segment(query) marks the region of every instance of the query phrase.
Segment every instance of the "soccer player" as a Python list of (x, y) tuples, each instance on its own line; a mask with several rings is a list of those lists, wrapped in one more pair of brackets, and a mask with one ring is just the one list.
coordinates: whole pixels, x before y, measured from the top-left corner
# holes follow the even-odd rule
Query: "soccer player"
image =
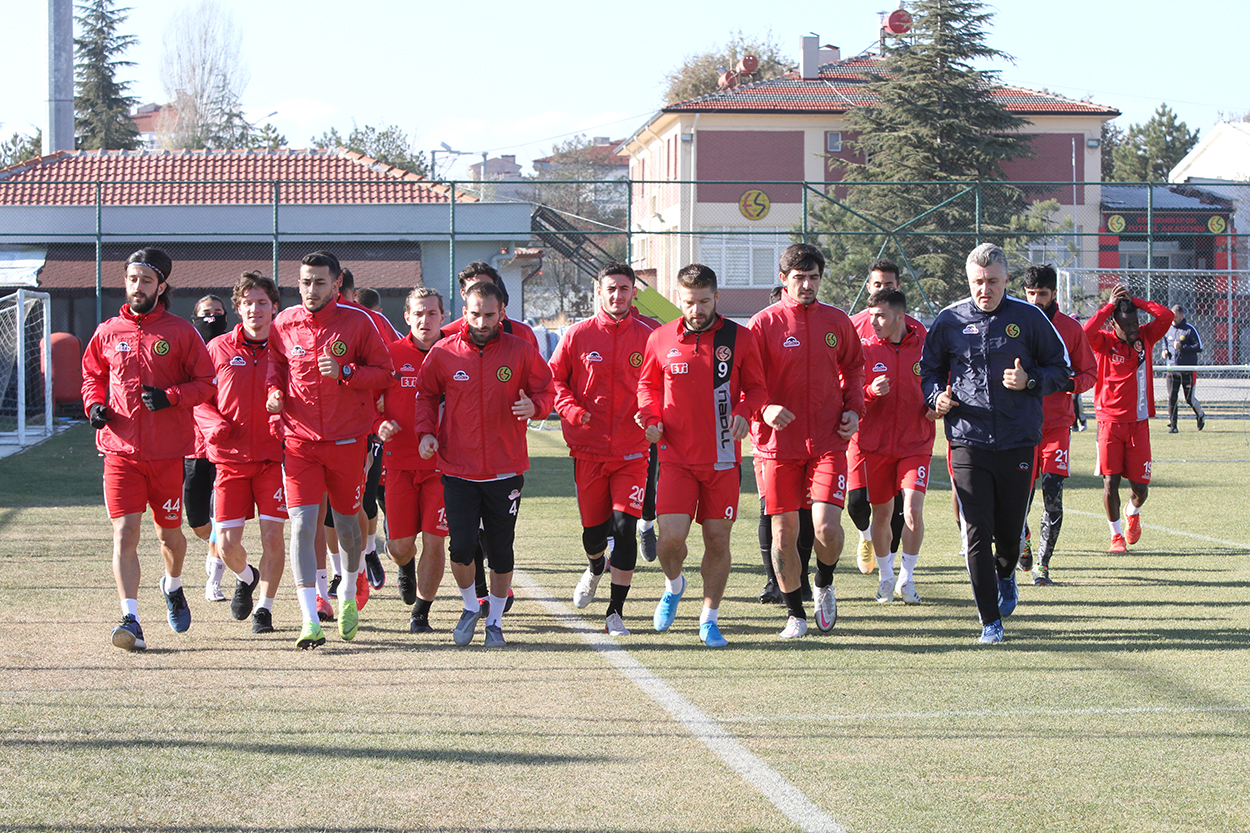
[[(654, 444), (649, 444), (647, 477), (640, 519), (637, 525), (641, 554), (646, 562), (654, 562), (657, 557), (657, 535), (655, 530), (656, 512), (656, 496), (658, 480), (658, 450)], [(640, 312), (636, 306), (631, 306), (630, 314), (653, 331), (662, 324), (659, 320)], [(635, 285), (635, 298), (638, 291)]]
[[(315, 535), (321, 498), (327, 494), (343, 556), (344, 588), (355, 588), (361, 560), (363, 541), (358, 521), (368, 439), (377, 413), (373, 393), (390, 385), (393, 369), (386, 346), (371, 318), (362, 310), (336, 302), (341, 285), (341, 267), (332, 253), (316, 252), (302, 258), (299, 282), (301, 304), (283, 311), (275, 318), (269, 337), (268, 413), (280, 414), (284, 440), (283, 484), (292, 525), (293, 572), (304, 622), (296, 647), (306, 649), (325, 644), (317, 610)], [(358, 631), (359, 616), (356, 598), (341, 598), (338, 619), (340, 637), (352, 640)]]
[(987, 242), (973, 249), (965, 262), (971, 296), (942, 309), (926, 337), (920, 364), (926, 404), (944, 418), (952, 474), (969, 574), (982, 628), (979, 643), (1001, 643), (1004, 635), (1002, 618), (1013, 613), (1019, 599), (1014, 574), (1020, 554), (1020, 543), (1033, 476), (1035, 447), (1041, 440), (1043, 419), (1042, 396), (1072, 387), (1065, 345), (1052, 324), (1036, 306), (1007, 295), (1007, 261), (1001, 248)]
[[(1110, 553), (1127, 553), (1127, 545), (1137, 543), (1141, 535), (1140, 510), (1147, 498), (1152, 465), (1148, 419), (1155, 415), (1152, 364), (1153, 344), (1165, 336), (1173, 318), (1173, 311), (1157, 303), (1131, 297), (1124, 286), (1116, 285), (1108, 302), (1082, 325), (1097, 359), (1098, 371), (1094, 387), (1098, 432), (1097, 443), (1099, 472), (1104, 476), (1103, 501), (1111, 531)], [(1122, 476), (1130, 481), (1130, 501), (1124, 512), (1127, 522), (1121, 530), (1119, 488)], [(1155, 318), (1148, 325), (1139, 326), (1138, 309), (1144, 310)], [(1110, 319), (1112, 328), (1109, 333), (1103, 326)]]
[(1161, 356), (1169, 367), (1167, 374), (1169, 433), (1178, 433), (1178, 392), (1182, 392), (1186, 402), (1195, 413), (1197, 427), (1200, 432), (1205, 427), (1205, 413), (1194, 392), (1196, 381), (1196, 371), (1178, 371), (1171, 369), (1173, 365), (1192, 366), (1198, 363), (1198, 355), (1203, 349), (1201, 337), (1196, 327), (1186, 320), (1183, 305), (1177, 304), (1172, 307), (1173, 321), (1164, 338)]
[[(474, 561), (481, 542), (490, 561), (491, 573), (484, 642), (487, 647), (505, 646), (501, 625), (513, 574), (515, 528), (525, 471), (529, 469), (526, 428), (529, 418), (549, 414), (555, 398), (550, 369), (535, 346), (502, 330), (503, 292), (491, 281), (477, 281), (466, 289), (465, 329), (433, 345), (418, 374), (415, 431), (420, 437), (419, 454), (428, 459), (438, 452), (444, 490), (452, 572), (464, 600), (464, 610), (452, 636), (456, 645), (469, 645), (482, 612), (476, 589)], [(445, 402), (439, 419), (439, 400)]]
[(1049, 566), (1063, 521), (1063, 488), (1070, 471), (1070, 436), (1075, 420), (1074, 398), (1093, 386), (1097, 373), (1097, 364), (1084, 331), (1078, 322), (1057, 309), (1057, 272), (1049, 265), (1028, 267), (1025, 272), (1024, 285), (1026, 299), (1043, 310), (1063, 339), (1072, 369), (1073, 391), (1060, 390), (1043, 398), (1043, 432), (1035, 460), (1035, 472), (1040, 476), (1043, 501), (1037, 564), (1025, 563), (1033, 559), (1027, 551), (1020, 558), (1020, 569), (1031, 570), (1034, 585), (1050, 585)]
[(160, 249), (146, 248), (132, 253), (126, 261), (125, 284), (127, 301), (116, 316), (97, 326), (82, 359), (82, 400), (91, 425), (96, 429), (96, 444), (104, 459), (104, 498), (113, 529), (113, 571), (123, 616), (111, 634), (112, 645), (127, 651), (147, 648), (139, 617), (137, 597), (140, 579), (138, 548), (142, 515), (150, 504), (166, 570), (160, 584), (172, 630), (187, 632), (192, 622), (181, 579), (187, 541), (181, 529), (183, 460), (193, 452), (192, 408), (212, 393), (213, 368), (203, 341), (191, 323), (167, 312), (171, 259)]
[[(869, 529), (872, 512), (868, 496), (863, 460), (859, 457), (856, 445), (852, 442), (848, 449), (848, 490), (845, 510), (860, 534), (857, 557), (860, 572), (871, 575), (876, 565), (874, 559), (875, 549)], [(868, 296), (886, 289), (900, 289), (900, 268), (891, 260), (880, 258), (870, 266), (866, 289)], [(904, 523), (904, 497), (901, 491), (895, 496), (891, 526), (889, 557), (897, 555)], [(872, 338), (875, 334), (867, 308), (850, 317), (860, 340)], [(926, 332), (923, 324), (907, 314), (905, 320), (908, 327), (915, 329), (922, 341)]]
[(818, 630), (826, 633), (834, 627), (837, 613), (832, 574), (843, 546), (841, 514), (846, 492), (847, 442), (857, 430), (864, 410), (862, 346), (845, 312), (816, 300), (826, 261), (819, 250), (810, 244), (791, 244), (779, 261), (779, 280), (784, 289), (779, 302), (761, 311), (748, 323), (765, 369), (767, 398), (751, 425), (754, 455), (760, 461), (766, 514), (771, 517), (774, 570), (787, 607), (788, 619), (780, 639), (802, 638), (808, 629), (801, 589), (801, 569), (797, 547), (800, 508), (811, 507), (815, 536), (816, 572), (814, 605)]
[[(205, 597), (210, 602), (224, 601), (225, 597), (220, 588), (225, 566), (218, 554), (217, 530), (212, 521), (212, 505), (213, 487), (216, 475), (215, 467), (207, 457), (206, 447), (198, 425), (194, 425), (195, 451), (193, 457), (184, 459), (183, 505), (188, 525), (200, 540), (207, 542)], [(196, 303), (192, 322), (206, 344), (228, 330), (225, 304), (215, 293), (202, 296)]]
[[(195, 409), (195, 418), (217, 472), (214, 491), (215, 517), (223, 562), (237, 577), (230, 613), (240, 621), (252, 614), (252, 633), (273, 633), (272, 606), (285, 564), (284, 529), (287, 517), (282, 480), (282, 444), (271, 428), (271, 418), (266, 409), (269, 356), (268, 339), (280, 298), (275, 282), (258, 272), (244, 272), (235, 284), (231, 301), (242, 322), (229, 333), (212, 339), (208, 350), (216, 371), (216, 393)], [(259, 569), (248, 565), (242, 538), (245, 522), (258, 514), (262, 551)], [(253, 613), (254, 593), (259, 586), (262, 600)]]
[(648, 473), (649, 443), (642, 428), (636, 422), (638, 385), (644, 351), (652, 329), (631, 313), (637, 276), (629, 265), (613, 262), (602, 267), (596, 278), (597, 315), (568, 328), (550, 361), (556, 394), (555, 405), (574, 465), (577, 500), (583, 529), (582, 541), (589, 563), (572, 593), (575, 608), (586, 608), (593, 600), (605, 570), (608, 537), (615, 539), (610, 558), (610, 599), (605, 616), (605, 631), (614, 636), (630, 635), (621, 618), (639, 553), (636, 532), (642, 511)]
[[(919, 372), (925, 334), (922, 327), (907, 322), (905, 295), (894, 287), (875, 291), (866, 302), (873, 336), (862, 339), (866, 413), (853, 440), (857, 457), (863, 461), (871, 512), (871, 532), (880, 578), (875, 601), (886, 604), (897, 598), (912, 606), (922, 602), (914, 584), (914, 573), (924, 535), (923, 504), (928, 482), (937, 414), (925, 404)], [(896, 494), (903, 494), (905, 525), (900, 538), (901, 564), (896, 584), (894, 570), (894, 552), (888, 547)]]
[(647, 341), (638, 391), (639, 421), (645, 428), (648, 442), (658, 443), (661, 475), (657, 493), (658, 555), (667, 586), (653, 616), (656, 631), (666, 631), (672, 624), (687, 582), (681, 571), (687, 555), (686, 541), (693, 520), (701, 523), (704, 546), (702, 569), (704, 604), (700, 619), (700, 638), (709, 648), (728, 645), (718, 626), (718, 614), (731, 566), (730, 535), (738, 508), (741, 474), (741, 441), (748, 433), (748, 419), (768, 400), (759, 352), (752, 332), (716, 313), (717, 279), (712, 269), (696, 263), (683, 267), (677, 274), (677, 295), (681, 317), (654, 330)]
[[(399, 569), (398, 584), (403, 603), (412, 605), (409, 628), (411, 633), (430, 633), (429, 612), (444, 573), (444, 542), (448, 532), (441, 475), (435, 458), (424, 458), (419, 452), (420, 435), (415, 432), (416, 390), (417, 377), (430, 350), (442, 337), (440, 328), (445, 317), (442, 295), (430, 288), (419, 287), (412, 290), (406, 300), (404, 317), (410, 328), (409, 334), (389, 345), (397, 376), (385, 396), (384, 419), (378, 433), (384, 443), (385, 493), (389, 502), (386, 520), (388, 539), (387, 550)], [(416, 540), (419, 532), (421, 537), (421, 552), (418, 560)]]

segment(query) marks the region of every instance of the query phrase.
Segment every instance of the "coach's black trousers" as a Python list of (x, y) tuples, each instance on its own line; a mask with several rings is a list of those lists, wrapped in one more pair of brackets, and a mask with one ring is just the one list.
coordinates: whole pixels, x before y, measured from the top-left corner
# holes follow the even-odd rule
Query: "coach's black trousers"
[(446, 515), (449, 532), (449, 557), (452, 562), (464, 565), (473, 564), (480, 540), (492, 573), (511, 573), (514, 568), (514, 544), (516, 523), (524, 477), (518, 474), (501, 480), (479, 482), (443, 475), (441, 479), (444, 489)]
[(998, 604), (998, 579), (1009, 577), (1016, 568), (1032, 484), (1035, 451), (1033, 446), (1001, 450), (990, 450), (952, 444), (950, 448), (953, 483), (958, 501), (961, 527), (966, 549), (967, 565), (981, 622), (986, 624), (1001, 619)]

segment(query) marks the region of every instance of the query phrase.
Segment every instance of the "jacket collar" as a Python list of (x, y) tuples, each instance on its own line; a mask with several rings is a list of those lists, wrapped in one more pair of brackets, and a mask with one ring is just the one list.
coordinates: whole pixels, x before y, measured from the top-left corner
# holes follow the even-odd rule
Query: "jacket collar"
[(156, 320), (166, 313), (164, 306), (158, 301), (153, 310), (145, 314), (138, 314), (132, 311), (128, 304), (123, 304), (120, 309), (119, 316), (132, 323), (142, 326), (150, 323)]
[(677, 320), (678, 324), (677, 334), (679, 338), (684, 340), (689, 337), (697, 337), (702, 335), (716, 332), (724, 326), (725, 318), (719, 313), (715, 313), (715, 320), (711, 326), (703, 330), (696, 332), (687, 329), (684, 317), (679, 316)]

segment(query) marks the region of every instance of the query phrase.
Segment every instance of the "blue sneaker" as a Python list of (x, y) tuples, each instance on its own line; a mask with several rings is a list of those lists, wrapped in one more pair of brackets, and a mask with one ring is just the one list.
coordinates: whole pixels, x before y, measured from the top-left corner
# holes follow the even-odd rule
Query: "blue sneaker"
[(179, 633), (187, 632), (191, 625), (191, 616), (182, 587), (166, 594), (164, 587), (164, 576), (159, 585), (167, 605), (169, 625), (174, 632)]
[(717, 622), (705, 622), (700, 625), (700, 637), (706, 646), (714, 648), (724, 647), (728, 645), (727, 641), (720, 633)]
[(1004, 636), (1004, 632), (1001, 619), (983, 626), (983, 631), (978, 641), (982, 644), (993, 644), (1002, 643)]
[(998, 603), (1000, 614), (1004, 617), (1011, 615), (1017, 606), (1018, 600), (1018, 590), (1014, 572), (1006, 578), (998, 578)]
[(141, 651), (147, 649), (142, 630), (136, 618), (130, 614), (126, 614), (120, 623), (111, 631), (111, 641), (114, 646), (124, 650), (133, 651)]
[(666, 591), (659, 602), (654, 614), (654, 629), (660, 632), (667, 631), (675, 620), (678, 604), (688, 584), (683, 575), (682, 591), (676, 594)]

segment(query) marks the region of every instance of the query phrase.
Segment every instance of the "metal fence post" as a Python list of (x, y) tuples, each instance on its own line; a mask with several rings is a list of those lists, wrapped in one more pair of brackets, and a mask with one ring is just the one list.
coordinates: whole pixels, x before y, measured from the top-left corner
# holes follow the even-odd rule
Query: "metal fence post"
[(1146, 300), (1153, 300), (1152, 283), (1154, 266), (1153, 255), (1154, 230), (1153, 221), (1153, 184), (1147, 181), (1147, 245)]
[[(448, 255), (449, 259), (448, 290), (448, 296), (451, 300), (453, 318), (458, 317), (454, 314), (456, 311), (456, 293), (453, 291), (456, 279), (455, 252), (456, 243), (455, 226), (456, 191), (455, 182), (450, 182), (449, 222), (449, 250)], [(486, 173), (483, 169), (483, 179)]]
[(95, 242), (96, 246), (95, 279), (96, 284), (95, 323), (97, 327), (102, 323), (102, 218), (101, 196), (102, 184), (98, 180), (95, 184)]
[(808, 236), (809, 218), (808, 182), (801, 183), (803, 199), (802, 204), (802, 239), (805, 244), (809, 242)]
[(280, 286), (278, 273), (279, 267), (279, 210), (280, 182), (276, 180), (273, 183), (272, 230), (272, 276), (276, 286)]
[(625, 179), (627, 189), (626, 220), (626, 262), (632, 266), (633, 262), (633, 248), (632, 244), (633, 232), (632, 214), (633, 196), (633, 189), (634, 183), (632, 179)]
[(982, 207), (982, 184), (980, 180), (977, 180), (975, 186), (975, 240), (978, 247), (981, 243)]

